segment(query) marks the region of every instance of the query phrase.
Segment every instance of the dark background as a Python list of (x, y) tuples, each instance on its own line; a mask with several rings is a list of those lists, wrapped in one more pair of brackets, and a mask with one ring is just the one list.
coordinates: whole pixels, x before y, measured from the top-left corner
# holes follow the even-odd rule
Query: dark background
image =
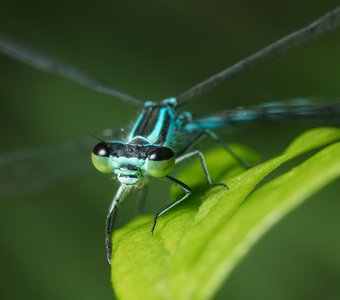
[[(14, 1), (0, 1), (0, 31), (24, 43), (108, 80), (121, 89), (140, 98), (156, 100), (177, 95), (191, 86), (282, 36), (301, 27), (336, 6), (338, 1), (225, 1), (101, 1), (97, 2), (61, 1)], [(106, 212), (113, 193), (115, 184), (92, 168), (89, 155), (77, 157), (72, 155), (49, 157), (42, 151), (41, 162), (27, 169), (22, 162), (14, 168), (14, 192), (0, 199), (0, 299), (113, 299), (108, 266), (106, 261), (103, 238)], [(218, 295), (218, 299), (340, 299), (340, 239), (338, 233), (340, 226), (339, 180), (327, 188), (298, 210), (294, 212), (266, 235), (239, 266)], [(85, 138), (106, 128), (119, 128), (130, 123), (137, 115), (136, 107), (86, 89), (66, 80), (42, 72), (0, 55), (1, 162), (6, 153), (19, 153), (23, 157), (33, 147), (49, 146)], [(269, 101), (305, 96), (335, 98), (340, 96), (340, 33), (338, 29), (264, 66), (237, 76), (187, 105), (186, 110), (205, 112)], [(263, 153), (264, 158), (279, 154), (289, 142), (308, 127), (288, 125), (245, 126), (227, 136), (229, 141), (243, 143)], [(59, 177), (44, 189), (33, 188), (30, 182), (48, 178), (66, 167), (62, 181)], [(134, 198), (126, 202), (120, 213), (120, 226), (134, 216), (135, 204)], [(162, 205), (157, 192), (162, 185), (153, 184), (147, 210), (150, 214)], [(6, 182), (7, 169), (3, 169), (1, 181)], [(79, 169), (71, 167), (73, 162), (78, 162)], [(84, 148), (89, 154), (92, 147)], [(96, 143), (88, 138), (89, 143)]]

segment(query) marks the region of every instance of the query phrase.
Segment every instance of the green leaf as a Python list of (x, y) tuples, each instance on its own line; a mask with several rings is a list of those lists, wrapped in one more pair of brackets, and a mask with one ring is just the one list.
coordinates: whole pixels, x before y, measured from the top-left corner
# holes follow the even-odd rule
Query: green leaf
[[(215, 149), (206, 155), (210, 173), (219, 176), (213, 181), (227, 183), (230, 189), (213, 188), (204, 193), (202, 188), (206, 183), (203, 175), (199, 172), (197, 164), (188, 168), (177, 177), (192, 186), (196, 192), (189, 199), (160, 218), (154, 235), (149, 234), (152, 223), (152, 216), (146, 216), (137, 218), (113, 235), (112, 281), (114, 290), (119, 299), (211, 299), (218, 289), (238, 263), (264, 233), (290, 211), (324, 186), (340, 175), (340, 143), (335, 143), (340, 137), (340, 130), (332, 128), (322, 128), (309, 131), (297, 138), (283, 154), (245, 171), (234, 163), (232, 158), (223, 153), (221, 149)], [(265, 183), (262, 187), (255, 189), (261, 181), (284, 163), (309, 151), (319, 149), (320, 151), (286, 173)], [(253, 161), (257, 155), (242, 147), (235, 150), (242, 156)]]

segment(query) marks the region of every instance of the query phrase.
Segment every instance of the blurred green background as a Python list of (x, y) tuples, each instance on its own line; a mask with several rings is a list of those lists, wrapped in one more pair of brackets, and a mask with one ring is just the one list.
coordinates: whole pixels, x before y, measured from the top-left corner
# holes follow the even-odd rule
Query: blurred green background
[[(0, 31), (24, 43), (108, 80), (121, 89), (140, 98), (157, 100), (178, 94), (200, 81), (323, 14), (337, 5), (338, 1), (264, 1), (260, 3), (252, 1), (102, 1), (96, 2), (44, 1), (38, 0), (24, 1), (0, 1)], [(70, 154), (50, 157), (43, 152), (38, 167), (33, 163), (28, 170), (22, 163), (13, 168), (14, 191), (0, 198), (0, 299), (113, 299), (104, 247), (105, 216), (116, 186), (112, 180), (93, 169), (89, 157), (90, 147), (85, 147), (86, 155), (76, 156)], [(338, 233), (340, 226), (339, 180), (327, 188), (298, 210), (293, 213), (267, 234), (235, 271), (218, 295), (217, 299), (340, 299), (340, 240)], [(137, 113), (136, 107), (125, 104), (52, 75), (46, 74), (8, 58), (0, 55), (1, 163), (7, 153), (18, 153), (21, 158), (33, 147), (48, 147), (88, 137), (89, 143), (96, 143), (88, 135), (99, 133), (106, 128), (118, 129), (131, 123)], [(335, 98), (340, 96), (340, 33), (338, 29), (264, 66), (235, 77), (187, 105), (186, 109), (197, 112), (205, 112), (303, 96)], [(243, 126), (227, 135), (228, 141), (243, 143), (261, 152), (265, 158), (278, 154), (291, 140), (308, 127), (291, 125)], [(165, 185), (153, 182), (146, 211), (152, 213), (163, 204), (157, 192)], [(120, 210), (119, 227), (134, 216), (136, 202), (133, 197)], [(62, 181), (59, 176), (43, 189), (32, 187), (31, 181), (47, 178), (65, 169)], [(4, 168), (1, 173), (3, 183), (10, 172)]]

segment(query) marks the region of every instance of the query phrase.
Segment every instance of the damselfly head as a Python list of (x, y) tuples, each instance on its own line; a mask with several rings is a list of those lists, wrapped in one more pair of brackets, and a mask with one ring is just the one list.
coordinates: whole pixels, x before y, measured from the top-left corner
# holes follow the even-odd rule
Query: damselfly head
[(175, 154), (169, 147), (160, 147), (153, 145), (137, 145), (115, 141), (110, 143), (100, 142), (95, 146), (92, 152), (92, 161), (96, 169), (105, 174), (115, 173), (119, 182), (125, 185), (139, 185), (145, 176), (160, 177), (165, 177), (172, 171), (175, 164)]

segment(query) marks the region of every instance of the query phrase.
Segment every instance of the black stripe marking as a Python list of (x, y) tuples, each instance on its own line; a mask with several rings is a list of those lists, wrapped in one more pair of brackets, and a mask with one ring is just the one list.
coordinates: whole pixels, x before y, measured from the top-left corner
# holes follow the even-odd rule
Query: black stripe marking
[(150, 107), (148, 111), (145, 115), (141, 121), (139, 126), (136, 129), (134, 133), (134, 137), (137, 136), (141, 136), (146, 137), (150, 134), (151, 134), (154, 129), (158, 119), (160, 107)]
[(155, 143), (158, 144), (164, 144), (166, 140), (170, 125), (171, 125), (171, 117), (168, 111), (166, 111), (166, 112), (163, 123), (162, 128)]

